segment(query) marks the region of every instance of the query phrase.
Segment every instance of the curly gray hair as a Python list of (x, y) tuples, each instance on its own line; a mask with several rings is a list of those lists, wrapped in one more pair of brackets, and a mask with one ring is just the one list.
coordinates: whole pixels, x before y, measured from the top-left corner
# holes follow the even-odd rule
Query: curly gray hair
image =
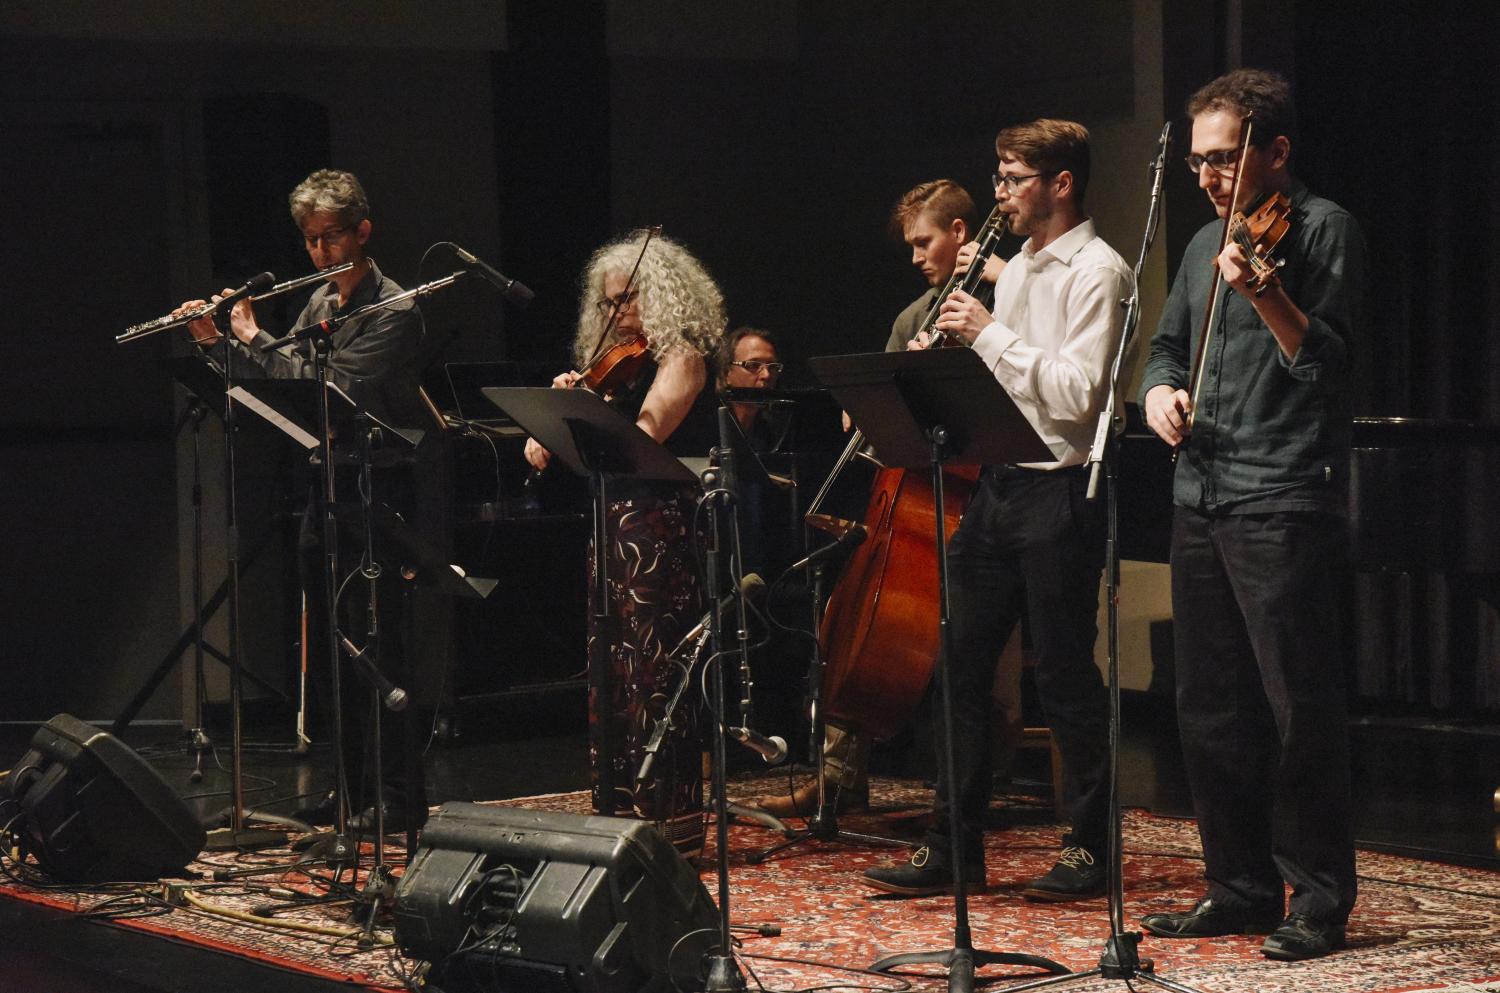
[[(678, 242), (659, 234), (654, 236), (641, 261), (634, 286), (638, 293), (641, 321), (650, 342), (651, 354), (659, 360), (672, 352), (689, 351), (705, 356), (713, 354), (727, 325), (722, 293), (697, 258)], [(628, 276), (640, 253), (646, 230), (639, 229), (604, 246), (594, 253), (582, 276), (578, 325), (572, 351), (578, 369), (592, 359), (607, 324), (608, 315), (597, 304), (604, 298), (603, 287), (607, 274), (616, 273)]]

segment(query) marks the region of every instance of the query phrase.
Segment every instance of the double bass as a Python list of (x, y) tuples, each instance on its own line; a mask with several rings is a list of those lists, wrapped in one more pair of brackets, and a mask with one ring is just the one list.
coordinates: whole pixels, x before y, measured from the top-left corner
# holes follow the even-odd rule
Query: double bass
[[(811, 526), (838, 536), (854, 525), (817, 512), (837, 477), (855, 457), (874, 461), (878, 468), (863, 520), (868, 536), (852, 553), (829, 596), (820, 624), (819, 641), (825, 665), (821, 699), (827, 717), (884, 741), (906, 726), (932, 677), (939, 647), (938, 568), (934, 538), (938, 509), (929, 474), (881, 466), (877, 456), (867, 451), (863, 435), (857, 429), (808, 509), (806, 519)], [(979, 248), (966, 273), (953, 275), (939, 293), (917, 333), (932, 333), (942, 304), (956, 289), (973, 294), (1004, 232), (1004, 219), (997, 206), (978, 233)], [(956, 465), (945, 469), (943, 517), (945, 536), (951, 538), (979, 477), (979, 465)], [(939, 332), (930, 348), (952, 345)]]

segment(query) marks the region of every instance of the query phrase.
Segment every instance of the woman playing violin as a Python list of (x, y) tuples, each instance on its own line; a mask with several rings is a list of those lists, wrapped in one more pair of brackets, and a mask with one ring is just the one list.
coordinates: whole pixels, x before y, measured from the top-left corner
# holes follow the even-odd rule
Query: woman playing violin
[[(696, 853), (704, 843), (701, 750), (693, 708), (684, 708), (654, 766), (659, 775), (637, 787), (635, 783), (643, 748), (676, 680), (677, 670), (667, 656), (694, 624), (700, 612), (701, 586), (690, 545), (696, 489), (619, 481), (610, 485), (607, 519), (610, 614), (619, 637), (611, 652), (614, 700), (591, 700), (591, 764), (599, 759), (600, 712), (612, 714), (615, 802), (606, 805), (598, 793), (598, 768), (594, 769), (594, 809), (625, 809), (653, 821), (682, 852)], [(706, 358), (715, 352), (726, 326), (722, 295), (710, 275), (687, 249), (668, 238), (637, 231), (596, 251), (584, 273), (574, 356), (580, 370), (562, 373), (552, 382), (555, 389), (593, 385), (652, 438), (664, 443), (682, 423), (707, 382)], [(638, 366), (623, 360), (613, 376), (584, 380), (613, 344), (643, 338)], [(533, 467), (545, 468), (550, 456), (535, 440), (529, 440), (524, 454)]]

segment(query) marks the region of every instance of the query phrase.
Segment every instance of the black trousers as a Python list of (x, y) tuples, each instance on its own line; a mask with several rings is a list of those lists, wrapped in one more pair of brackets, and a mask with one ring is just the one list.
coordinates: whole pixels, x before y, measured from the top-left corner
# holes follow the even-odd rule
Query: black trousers
[[(413, 702), (400, 712), (382, 709), (365, 674), (339, 651), (339, 707), (343, 725), (341, 749), (348, 779), (350, 805), (355, 813), (374, 804), (374, 743), (377, 712), (379, 717), (381, 772), (386, 797), (413, 809), (427, 805), (421, 750), (425, 740), (422, 712)], [(310, 710), (315, 727), (332, 738), (332, 669), (327, 637), (326, 563), (324, 558), (322, 500), (315, 492), (308, 502), (299, 536), (299, 574), (307, 595)], [(375, 592), (380, 671), (414, 700), (417, 695), (417, 679), (406, 608), (407, 585), (401, 578), (397, 557), (382, 554), (377, 534), (377, 553), (383, 560)], [(338, 529), (339, 582), (347, 580), (338, 603), (338, 628), (359, 648), (367, 647), (369, 581), (357, 571), (364, 550), (357, 509)], [(341, 492), (354, 492), (353, 483), (340, 478)], [(399, 478), (390, 488), (400, 494)]]
[(1024, 610), (1037, 656), (1035, 675), (1040, 700), (1065, 766), (1063, 806), (1072, 827), (1063, 844), (1084, 846), (1102, 856), (1107, 844), (1108, 785), (1107, 774), (1108, 698), (1093, 656), (1099, 586), (1104, 554), (1104, 501), (1086, 502), (1087, 474), (1075, 469), (1041, 472), (1008, 467), (987, 467), (949, 548), (951, 652), (946, 668), (953, 680), (953, 726), (958, 794), (956, 805), (948, 803), (945, 749), (939, 743), (937, 816), (926, 843), (943, 854), (950, 850), (948, 818), (957, 809), (964, 863), (982, 862), (982, 832), (991, 789), (991, 689), (1000, 652)]
[(1342, 670), (1341, 595), (1345, 578), (1345, 523), (1332, 515), (1304, 512), (1210, 516), (1177, 507), (1174, 516), (1171, 563), (1180, 734), (1204, 852), (1208, 895), (1222, 904), (1260, 909), (1283, 907), (1283, 881), (1291, 886), (1290, 911), (1342, 923), (1355, 902), (1356, 882), (1350, 807), (1350, 768)]

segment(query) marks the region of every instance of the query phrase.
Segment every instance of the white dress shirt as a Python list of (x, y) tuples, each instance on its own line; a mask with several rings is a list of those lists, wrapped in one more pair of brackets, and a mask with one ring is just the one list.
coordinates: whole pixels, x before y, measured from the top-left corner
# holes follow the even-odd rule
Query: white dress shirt
[(994, 320), (976, 338), (973, 347), (1057, 458), (1055, 462), (1023, 463), (1026, 468), (1050, 470), (1082, 464), (1087, 459), (1108, 386), (1109, 372), (1123, 327), (1125, 303), (1133, 281), (1132, 271), (1121, 256), (1096, 235), (1092, 220), (1086, 219), (1038, 251), (1030, 238), (1002, 272), (995, 287)]

